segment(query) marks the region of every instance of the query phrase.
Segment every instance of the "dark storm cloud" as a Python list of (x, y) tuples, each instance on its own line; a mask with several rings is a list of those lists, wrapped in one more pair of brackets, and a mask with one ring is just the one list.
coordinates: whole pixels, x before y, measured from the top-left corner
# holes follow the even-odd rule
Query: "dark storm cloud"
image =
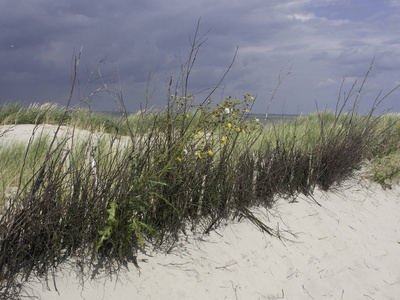
[[(225, 94), (233, 95), (250, 92), (258, 95), (260, 102), (255, 105), (255, 110), (264, 111), (265, 104), (276, 84), (279, 71), (291, 68), (292, 73), (283, 83), (271, 108), (281, 113), (284, 106), (286, 113), (314, 111), (316, 99), (329, 106), (331, 99), (335, 99), (340, 82), (344, 76), (361, 79), (375, 55), (375, 69), (371, 76), (371, 90), (388, 89), (400, 81), (399, 72), (400, 61), (398, 51), (400, 43), (398, 39), (399, 9), (395, 1), (336, 1), (288, 0), (280, 1), (248, 0), (194, 1), (172, 0), (127, 1), (123, 0), (109, 1), (102, 0), (94, 1), (40, 0), (16, 1), (0, 1), (0, 100), (46, 101), (66, 101), (69, 92), (70, 66), (73, 49), (77, 52), (83, 45), (83, 50), (79, 73), (81, 86), (84, 85), (91, 70), (102, 58), (107, 57), (105, 63), (100, 65), (103, 75), (113, 74), (118, 71), (125, 99), (130, 110), (138, 109), (144, 98), (149, 72), (153, 75), (152, 85), (158, 89), (152, 100), (154, 104), (163, 105), (165, 98), (165, 81), (168, 73), (178, 79), (181, 64), (186, 61), (198, 19), (201, 16), (199, 37), (211, 30), (206, 36), (207, 40), (201, 48), (192, 75), (190, 84), (193, 94), (217, 83), (231, 62), (237, 45), (239, 49), (235, 63), (226, 79)], [(97, 109), (111, 109), (112, 100), (96, 100)], [(92, 89), (98, 88), (100, 81), (93, 80)]]

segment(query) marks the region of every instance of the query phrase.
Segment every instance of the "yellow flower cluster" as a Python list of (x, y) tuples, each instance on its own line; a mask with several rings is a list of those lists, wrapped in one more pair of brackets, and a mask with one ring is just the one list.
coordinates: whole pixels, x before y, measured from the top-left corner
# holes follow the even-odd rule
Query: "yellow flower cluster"
[[(203, 153), (203, 154), (207, 154), (211, 156), (213, 155), (213, 154), (212, 150), (208, 150), (210, 151)], [(197, 152), (196, 154), (199, 159), (202, 159), (202, 155), (201, 156), (202, 153), (201, 152)]]
[[(191, 157), (195, 159), (202, 159), (206, 156), (213, 156), (213, 151), (218, 152), (220, 148), (228, 144), (232, 137), (238, 134), (245, 134), (259, 128), (260, 123), (254, 120), (247, 122), (243, 115), (250, 113), (251, 102), (255, 100), (249, 93), (243, 94), (242, 100), (228, 96), (222, 103), (217, 103), (213, 104), (210, 99), (197, 107), (193, 105), (188, 105), (193, 99), (192, 94), (185, 97), (173, 97), (177, 101), (177, 105), (181, 105), (185, 104), (185, 109), (181, 115), (183, 119), (193, 118), (197, 127), (191, 132), (193, 142), (196, 147)], [(199, 119), (193, 117), (186, 109), (186, 107), (194, 108), (201, 111)], [(180, 162), (186, 159), (187, 151), (176, 156), (176, 160)], [(219, 146), (214, 144), (215, 137), (220, 137), (217, 139)]]

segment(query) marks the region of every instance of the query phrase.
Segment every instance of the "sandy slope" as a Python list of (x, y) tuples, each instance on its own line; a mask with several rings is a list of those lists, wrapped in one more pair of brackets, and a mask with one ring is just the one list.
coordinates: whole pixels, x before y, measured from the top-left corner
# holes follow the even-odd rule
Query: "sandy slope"
[(87, 280), (84, 287), (80, 287), (74, 273), (59, 272), (58, 284), (59, 296), (53, 289), (49, 292), (46, 286), (39, 283), (32, 283), (31, 287), (44, 299), (233, 299), (400, 299), (400, 187), (384, 192), (379, 186), (362, 183), (352, 180), (335, 192), (324, 193), (317, 190), (314, 197), (322, 206), (318, 206), (311, 198), (299, 197), (294, 204), (280, 199), (275, 208), (267, 213), (262, 209), (255, 209), (269, 225), (280, 232), (281, 239), (275, 238), (261, 232), (248, 221), (232, 222), (206, 236), (190, 236), (182, 240), (171, 254), (154, 253), (138, 255), (140, 270), (131, 265), (116, 278), (101, 277), (96, 280)]
[[(20, 125), (6, 125), (0, 126), (0, 145), (6, 144), (10, 144), (18, 142), (28, 143), (31, 137), (37, 138), (43, 136), (48, 136), (52, 138), (56, 132), (57, 126), (53, 125), (41, 125), (37, 126), (29, 124), (22, 124)], [(58, 138), (69, 137), (74, 133), (75, 136), (82, 137), (86, 137), (90, 135), (88, 131), (77, 129), (73, 130), (71, 127), (61, 126), (58, 134)], [(92, 136), (98, 136), (101, 134), (95, 134)]]
[[(89, 300), (108, 299), (350, 299), (400, 299), (400, 187), (385, 191), (376, 185), (353, 179), (333, 192), (315, 191), (314, 199), (322, 206), (317, 205), (313, 199), (302, 196), (292, 203), (280, 198), (273, 210), (266, 212), (263, 208), (254, 210), (268, 225), (278, 231), (281, 239), (263, 233), (247, 220), (232, 222), (205, 236), (193, 235), (183, 238), (169, 255), (153, 252), (138, 255), (139, 269), (131, 265), (117, 277), (106, 276), (100, 272), (96, 279), (87, 278), (83, 288), (74, 274), (67, 266), (57, 274), (57, 285), (59, 293), (39, 282), (31, 282), (27, 291), (44, 299), (85, 299)], [(9, 138), (21, 137), (23, 132), (17, 126)]]

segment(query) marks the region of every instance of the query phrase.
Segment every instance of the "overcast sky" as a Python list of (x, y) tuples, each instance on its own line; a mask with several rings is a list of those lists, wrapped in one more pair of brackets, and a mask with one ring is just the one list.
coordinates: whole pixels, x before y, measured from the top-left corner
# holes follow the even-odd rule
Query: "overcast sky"
[[(201, 48), (190, 81), (190, 91), (199, 100), (206, 95), (197, 93), (216, 84), (229, 65), (238, 46), (236, 61), (224, 82), (224, 89), (217, 90), (214, 101), (229, 95), (236, 96), (242, 93), (250, 93), (257, 96), (253, 113), (264, 113), (272, 92), (277, 84), (279, 74), (284, 75), (290, 70), (291, 74), (283, 81), (270, 108), (270, 113), (311, 113), (317, 109), (335, 108), (342, 79), (346, 78), (344, 91), (348, 91), (355, 79), (360, 85), (375, 55), (375, 62), (362, 94), (360, 112), (366, 111), (382, 89), (384, 95), (400, 83), (400, 0), (235, 0), (99, 0), (93, 1), (71, 0), (0, 0), (0, 102), (20, 101), (27, 102), (58, 102), (64, 105), (68, 99), (73, 49), (83, 48), (79, 77), (81, 94), (87, 80), (87, 75), (103, 57), (108, 57), (100, 69), (103, 75), (118, 73), (124, 99), (128, 110), (133, 111), (145, 104), (147, 83), (150, 70), (153, 75), (151, 86), (158, 88), (149, 104), (161, 107), (165, 104), (167, 75), (178, 78), (181, 63), (186, 61), (199, 16), (201, 18), (199, 35), (208, 32), (206, 41)], [(92, 99), (92, 106), (98, 110), (112, 110), (116, 108), (111, 98), (104, 95)], [(381, 107), (381, 111), (388, 109), (400, 113), (400, 88), (388, 98)], [(99, 83), (95, 81), (89, 87), (89, 91), (97, 88)]]

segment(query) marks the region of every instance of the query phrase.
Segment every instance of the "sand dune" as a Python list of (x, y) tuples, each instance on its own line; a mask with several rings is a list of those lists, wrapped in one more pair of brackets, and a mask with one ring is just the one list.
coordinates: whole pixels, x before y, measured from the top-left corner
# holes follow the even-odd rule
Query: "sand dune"
[[(51, 138), (53, 137), (56, 131), (57, 127), (56, 125), (40, 125), (36, 126), (31, 124), (21, 124), (19, 125), (6, 125), (0, 126), (0, 144), (24, 143), (28, 143), (31, 137), (36, 138), (47, 136)], [(90, 133), (87, 131), (69, 127), (65, 126), (61, 126), (58, 134), (58, 138), (69, 137), (73, 134), (78, 137), (87, 137)], [(101, 132), (96, 134), (91, 134), (92, 137), (97, 137), (101, 135)]]
[[(57, 274), (58, 294), (52, 285), (48, 286), (42, 282), (29, 282), (26, 291), (43, 299), (85, 299), (89, 300), (108, 299), (393, 299), (400, 299), (400, 187), (396, 186), (390, 190), (385, 190), (359, 177), (330, 192), (315, 191), (314, 198), (301, 196), (292, 203), (284, 199), (279, 199), (273, 209), (253, 208), (254, 212), (279, 234), (276, 238), (262, 232), (248, 220), (231, 221), (207, 235), (191, 234), (182, 238), (169, 254), (148, 250), (146, 254), (138, 253), (139, 270), (131, 263), (117, 275), (107, 276), (101, 269), (95, 278), (85, 278), (84, 287), (67, 263)], [(29, 137), (32, 127), (18, 126), (6, 134), (3, 139)]]
[(293, 204), (283, 199), (278, 200), (274, 209), (268, 212), (260, 208), (253, 211), (278, 232), (281, 238), (272, 237), (262, 232), (247, 220), (231, 222), (207, 235), (191, 235), (183, 238), (170, 254), (153, 252), (138, 255), (139, 270), (132, 264), (117, 277), (99, 276), (94, 280), (89, 278), (82, 287), (73, 272), (68, 273), (68, 267), (58, 274), (57, 285), (59, 294), (50, 286), (51, 291), (43, 284), (33, 282), (30, 286), (41, 299), (207, 299), (399, 299), (400, 289), (400, 188), (383, 191), (378, 185), (352, 180), (334, 192), (316, 191), (313, 199), (300, 196)]

